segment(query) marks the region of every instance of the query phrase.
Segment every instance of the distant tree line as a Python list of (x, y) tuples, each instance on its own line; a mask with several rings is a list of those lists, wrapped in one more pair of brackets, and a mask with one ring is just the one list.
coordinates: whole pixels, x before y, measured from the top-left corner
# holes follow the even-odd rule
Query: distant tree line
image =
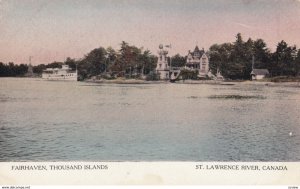
[[(252, 69), (252, 57), (254, 57), (254, 67), (268, 69), (272, 76), (295, 76), (299, 75), (300, 69), (300, 49), (297, 50), (296, 46), (290, 46), (284, 41), (279, 42), (277, 46), (276, 51), (272, 53), (268, 48), (263, 39), (252, 40), (251, 38), (244, 41), (240, 33), (237, 33), (235, 42), (231, 43), (215, 44), (210, 47), (208, 52), (210, 60), (210, 70), (215, 74), (218, 70), (225, 78), (234, 79), (250, 79), (250, 73)], [(132, 77), (136, 77), (140, 75), (146, 75), (153, 74), (156, 66), (157, 56), (153, 55), (149, 50), (145, 50), (129, 44), (124, 41), (120, 44), (120, 48), (116, 50), (111, 47), (106, 48), (102, 47), (96, 48), (86, 54), (83, 58), (76, 60), (69, 57), (63, 62), (55, 62), (47, 64), (40, 64), (32, 67), (35, 74), (41, 74), (44, 69), (49, 68), (60, 68), (64, 64), (68, 64), (73, 70), (77, 69), (81, 79), (90, 78), (94, 76), (109, 74), (115, 76)], [(22, 76), (27, 73), (28, 65), (24, 64), (17, 65), (13, 63), (4, 64), (0, 61), (0, 76)], [(187, 57), (177, 54), (168, 58), (169, 64), (171, 63), (173, 67), (184, 67)]]
[(26, 64), (22, 64), (18, 65), (11, 62), (7, 64), (5, 64), (1, 62), (0, 63), (0, 77), (10, 77), (21, 76), (27, 73), (28, 67)]

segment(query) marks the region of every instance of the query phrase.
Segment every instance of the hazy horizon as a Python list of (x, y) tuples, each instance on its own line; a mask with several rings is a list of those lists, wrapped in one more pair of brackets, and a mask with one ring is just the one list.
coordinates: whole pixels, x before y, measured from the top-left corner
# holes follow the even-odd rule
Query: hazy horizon
[(193, 50), (196, 45), (207, 50), (212, 45), (216, 43), (233, 42), (237, 33), (241, 33), (245, 41), (248, 37), (255, 39), (260, 38), (264, 39), (270, 49), (274, 51), (278, 42), (284, 40), (290, 45), (300, 46), (300, 0), (288, 0), (284, 1), (276, 0), (205, 0), (201, 1), (195, 0), (182, 1), (178, 0), (156, 0), (152, 1), (138, 0), (118, 0), (102, 1), (90, 0), (84, 1), (74, 0), (39, 0), (26, 0), (22, 1), (14, 0), (0, 0), (0, 62), (28, 63), (28, 57), (33, 56), (32, 61), (34, 65), (41, 63), (49, 63), (55, 61), (63, 61), (67, 57), (79, 59), (94, 48), (110, 46), (119, 50), (121, 41), (125, 41), (132, 45), (148, 49), (155, 55), (159, 44), (172, 44), (171, 55), (177, 54), (186, 55), (189, 50)]

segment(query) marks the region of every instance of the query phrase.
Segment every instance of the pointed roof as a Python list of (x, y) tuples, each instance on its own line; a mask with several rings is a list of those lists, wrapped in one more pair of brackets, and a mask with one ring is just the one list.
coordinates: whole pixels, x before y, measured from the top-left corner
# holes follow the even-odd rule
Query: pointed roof
[(200, 50), (198, 46), (197, 44), (194, 50), (191, 54), (193, 55), (191, 56), (203, 57), (201, 56), (205, 53), (204, 49)]

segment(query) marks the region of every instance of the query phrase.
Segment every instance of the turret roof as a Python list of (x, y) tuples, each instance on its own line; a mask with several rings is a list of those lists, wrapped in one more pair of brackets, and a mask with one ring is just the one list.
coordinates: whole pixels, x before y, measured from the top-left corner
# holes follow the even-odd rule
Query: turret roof
[(203, 57), (202, 56), (205, 52), (203, 48), (201, 51), (197, 45), (196, 46), (194, 50), (191, 54), (193, 55), (191, 56), (195, 56), (197, 53), (199, 57)]
[(194, 52), (200, 51), (198, 46), (196, 44), (195, 50), (194, 48)]

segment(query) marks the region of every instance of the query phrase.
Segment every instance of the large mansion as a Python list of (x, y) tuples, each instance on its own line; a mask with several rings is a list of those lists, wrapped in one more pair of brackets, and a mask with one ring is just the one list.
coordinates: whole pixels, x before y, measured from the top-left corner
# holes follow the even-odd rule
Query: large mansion
[(207, 54), (205, 53), (204, 49), (200, 50), (199, 50), (198, 46), (196, 46), (193, 52), (189, 51), (187, 57), (185, 68), (193, 70), (198, 70), (199, 72), (199, 77), (205, 77), (208, 75), (209, 71), (209, 58)]

